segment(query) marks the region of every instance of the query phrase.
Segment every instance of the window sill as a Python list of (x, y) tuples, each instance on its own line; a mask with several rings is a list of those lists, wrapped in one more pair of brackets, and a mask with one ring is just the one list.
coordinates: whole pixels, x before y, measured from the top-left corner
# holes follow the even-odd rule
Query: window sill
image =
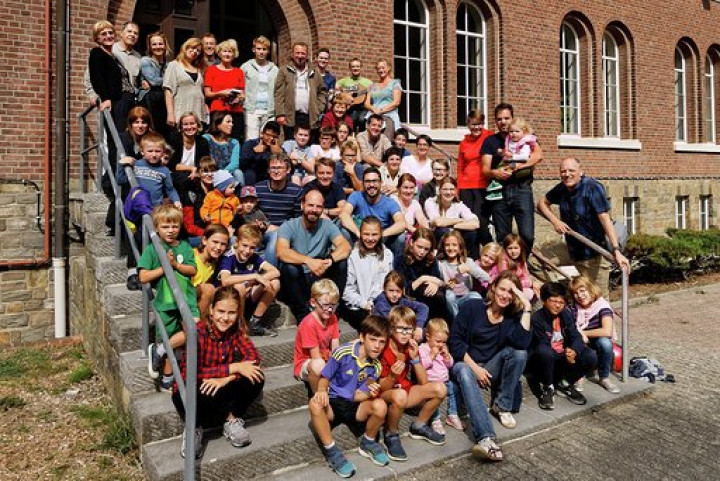
[(409, 129), (412, 130), (411, 135), (414, 137), (413, 133), (429, 135), (433, 141), (448, 142), (458, 142), (462, 141), (465, 135), (470, 134), (467, 128), (434, 129), (427, 126), (408, 125)]
[(623, 139), (607, 137), (583, 137), (572, 135), (558, 135), (557, 138), (558, 147), (565, 148), (579, 148), (598, 149), (621, 150), (633, 150), (638, 151), (643, 147), (639, 140), (631, 139)]
[(694, 143), (678, 142), (674, 142), (674, 151), (684, 153), (720, 153), (720, 145), (712, 143)]

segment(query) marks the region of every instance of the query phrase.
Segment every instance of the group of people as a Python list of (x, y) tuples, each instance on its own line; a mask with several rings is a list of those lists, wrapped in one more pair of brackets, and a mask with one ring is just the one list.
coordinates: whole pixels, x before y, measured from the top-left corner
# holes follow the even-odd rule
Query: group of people
[[(171, 49), (163, 33), (149, 34), (145, 58), (133, 51), (139, 28), (132, 22), (123, 25), (117, 43), (114, 25), (104, 21), (95, 24), (88, 68), (88, 92), (102, 109), (109, 109), (121, 133), (123, 156), (116, 165), (118, 146), (108, 143), (109, 158), (124, 192), (126, 217), (134, 222), (149, 213), (198, 329), (198, 440), (204, 428), (220, 424), (232, 446), (243, 447), (251, 442), (241, 416), (262, 390), (264, 378), (257, 351), (249, 336), (278, 335), (262, 318), (277, 297), (282, 297), (298, 321), (293, 374), (308, 387), (311, 424), (332, 469), (345, 478), (356, 470), (334, 443), (331, 428), (344, 422), (360, 437), (360, 453), (380, 465), (408, 460), (399, 435), (399, 422), (405, 409), (421, 407), (410, 428), (410, 437), (441, 446), (446, 438), (439, 407), (447, 399), (446, 425), (462, 430), (466, 427), (459, 415), (466, 410), (475, 439), (474, 454), (494, 462), (502, 459), (490, 415), (512, 430), (521, 404), (521, 376), (529, 375), (541, 409), (553, 409), (555, 393), (583, 405), (582, 382), (597, 369), (596, 381), (611, 393), (619, 390), (610, 380), (613, 350), (613, 312), (606, 300), (608, 261), (568, 237), (568, 253), (582, 275), (571, 282), (569, 293), (562, 283), (540, 283), (531, 277), (527, 262), (534, 243), (533, 167), (542, 161), (542, 149), (530, 126), (504, 102), (493, 110), (497, 133), (484, 129), (484, 114), (472, 110), (467, 116), (469, 132), (459, 145), (456, 178), (447, 159), (430, 159), (431, 137), (417, 135), (413, 154), (408, 149), (409, 133), (400, 124), (397, 112), (403, 90), (386, 61), (377, 62), (377, 82), (361, 77), (362, 62), (352, 59), (349, 76), (338, 80), (328, 70), (330, 51), (319, 49), (315, 69), (309, 64), (307, 44), (295, 43), (290, 64), (278, 68), (268, 58), (270, 42), (262, 36), (253, 41), (254, 58), (237, 68), (238, 46), (232, 39), (217, 44), (213, 35), (188, 39), (171, 62)], [(627, 269), (627, 261), (619, 250), (602, 184), (583, 175), (578, 159), (565, 159), (561, 165), (561, 181), (536, 205), (561, 234), (573, 229), (602, 245), (608, 242), (617, 263)], [(185, 326), (155, 250), (148, 246), (136, 264), (129, 255), (128, 289), (150, 282), (156, 290), (154, 304), (174, 350), (186, 343)], [(179, 415), (185, 413), (162, 341), (148, 346), (149, 372), (161, 388), (172, 392)], [(359, 332), (357, 340), (340, 346), (339, 317)], [(128, 188), (126, 167), (132, 166), (139, 187)], [(492, 393), (488, 411), (481, 391), (486, 388)], [(108, 228), (113, 227), (114, 212), (108, 211)], [(559, 204), (559, 218), (551, 209)]]

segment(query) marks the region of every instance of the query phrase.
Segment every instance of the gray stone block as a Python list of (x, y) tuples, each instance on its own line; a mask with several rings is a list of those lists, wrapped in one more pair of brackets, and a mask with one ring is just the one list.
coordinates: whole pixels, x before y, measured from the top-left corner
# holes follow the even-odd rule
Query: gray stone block
[(106, 257), (114, 255), (114, 238), (106, 236), (103, 234), (94, 234), (86, 236), (86, 242), (88, 261), (90, 261), (93, 256), (99, 256)]
[(116, 259), (112, 256), (106, 257), (94, 257), (95, 263), (95, 277), (99, 283), (103, 285), (118, 284), (123, 284), (126, 282), (127, 272), (126, 260), (124, 258)]
[(122, 353), (136, 350), (141, 348), (140, 344), (141, 338), (141, 330), (142, 318), (140, 314), (125, 316), (117, 316), (110, 319), (109, 341), (114, 347), (117, 352)]
[(104, 302), (106, 313), (111, 317), (121, 315), (135, 314), (141, 312), (142, 302), (142, 295), (141, 291), (128, 291), (124, 283), (119, 285), (110, 285), (104, 288)]
[(106, 230), (105, 220), (106, 216), (105, 212), (99, 212), (89, 211), (91, 212), (86, 212), (83, 220), (82, 224), (85, 230), (86, 234), (99, 234), (104, 235)]
[(101, 193), (87, 193), (85, 194), (81, 194), (83, 201), (83, 210), (86, 212), (106, 212), (109, 202), (105, 195)]

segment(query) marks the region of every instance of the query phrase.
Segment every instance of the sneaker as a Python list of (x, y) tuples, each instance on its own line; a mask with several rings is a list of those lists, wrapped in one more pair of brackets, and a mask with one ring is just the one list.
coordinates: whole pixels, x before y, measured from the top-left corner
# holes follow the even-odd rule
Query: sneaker
[(575, 389), (579, 392), (583, 392), (584, 390), (584, 378), (580, 378), (574, 385)]
[(329, 467), (341, 477), (348, 478), (354, 475), (356, 471), (355, 466), (350, 462), (346, 458), (337, 446), (334, 446), (325, 452), (325, 457)]
[(440, 417), (438, 417), (431, 422), (431, 429), (437, 433), (443, 435), (443, 437), (446, 433), (442, 421)]
[(497, 462), (498, 461), (502, 461), (503, 457), (502, 451), (492, 438), (487, 437), (480, 440), (480, 441), (473, 445), (472, 454), (479, 458)]
[(486, 200), (490, 201), (501, 200), (502, 198), (502, 185), (498, 182), (496, 180), (492, 180), (486, 189)]
[(554, 410), (554, 402), (553, 398), (554, 394), (554, 389), (549, 386), (543, 389), (538, 399), (538, 405), (541, 409), (546, 410)]
[(277, 330), (271, 327), (266, 327), (259, 323), (250, 324), (249, 329), (249, 336), (259, 336), (276, 337), (278, 334)]
[(388, 465), (390, 460), (384, 448), (376, 441), (368, 440), (363, 434), (358, 452), (363, 456), (368, 458), (375, 464), (379, 466), (384, 466)]
[[(202, 442), (203, 440), (203, 432), (202, 428), (195, 428), (195, 443), (194, 447), (195, 451), (195, 458), (198, 459), (202, 457), (203, 450), (203, 446)], [(181, 456), (185, 459), (186, 451), (186, 433), (183, 429), (183, 433), (181, 449)]]
[(579, 405), (583, 405), (587, 403), (585, 396), (576, 389), (574, 385), (567, 384), (563, 384), (558, 386), (557, 391), (558, 394), (566, 398), (574, 404)]
[(603, 378), (599, 380), (599, 385), (603, 387), (604, 389), (613, 394), (618, 394), (620, 391), (618, 387), (613, 383), (611, 382), (609, 378)]
[(384, 443), (387, 449), (388, 454), (389, 458), (395, 461), (407, 461), (407, 455), (404, 449), (401, 444), (399, 434), (388, 434), (386, 433), (384, 437)]
[(164, 356), (160, 356), (157, 352), (157, 345), (153, 343), (153, 344), (148, 345), (148, 373), (152, 379), (157, 379), (160, 377), (160, 373), (163, 368), (164, 364)]
[(586, 376), (586, 378), (590, 381), (595, 383), (599, 383), (600, 379), (597, 371), (595, 369), (594, 371)]
[(224, 423), (223, 430), (223, 434), (234, 447), (239, 448), (247, 446), (252, 443), (249, 434), (245, 428), (245, 422), (240, 418), (235, 418)]
[(502, 426), (508, 429), (512, 429), (516, 427), (517, 424), (515, 419), (512, 414), (512, 413), (504, 411), (500, 411), (496, 404), (491, 407), (490, 413), (497, 418)]
[(430, 426), (425, 423), (418, 427), (414, 422), (410, 427), (409, 434), (411, 438), (416, 439), (424, 440), (434, 445), (443, 445), (445, 442), (445, 436), (432, 430)]
[(452, 427), (457, 430), (461, 431), (465, 431), (466, 426), (457, 414), (451, 414), (446, 417), (446, 424)]
[(142, 286), (140, 282), (137, 274), (132, 274), (126, 278), (126, 288), (130, 291), (137, 291), (141, 290)]
[(173, 380), (173, 376), (171, 375), (163, 375), (162, 379), (159, 381), (158, 386), (160, 392), (172, 393)]

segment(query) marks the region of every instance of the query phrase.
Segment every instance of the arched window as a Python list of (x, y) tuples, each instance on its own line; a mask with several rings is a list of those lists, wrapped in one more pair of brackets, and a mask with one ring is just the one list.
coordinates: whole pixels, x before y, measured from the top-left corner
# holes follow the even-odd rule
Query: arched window
[(573, 27), (563, 22), (560, 33), (560, 70), (559, 74), (561, 99), (560, 105), (561, 109), (561, 129), (563, 134), (580, 134), (580, 65), (580, 53), (579, 38)]
[(704, 122), (705, 142), (716, 143), (716, 122), (715, 111), (716, 107), (715, 86), (716, 81), (715, 72), (715, 65), (709, 53), (705, 60), (704, 83)]
[(429, 29), (428, 14), (424, 5), (421, 0), (394, 0), (394, 64), (395, 76), (400, 79), (403, 87), (403, 93), (402, 102), (399, 108), (399, 114), (401, 121), (413, 124), (429, 125), (430, 114), (429, 110), (429, 70), (428, 66), (429, 48)]
[(486, 33), (486, 26), (484, 17), (478, 8), (468, 2), (462, 1), (458, 7), (456, 18), (457, 64), (457, 125), (464, 125), (467, 113), (472, 109), (476, 109), (483, 113), (487, 114)]
[(619, 80), (620, 60), (618, 46), (614, 38), (608, 33), (603, 34), (602, 55), (603, 80), (604, 92), (604, 135), (608, 137), (620, 137), (620, 84)]
[(676, 141), (687, 141), (687, 121), (686, 98), (686, 72), (685, 57), (682, 51), (676, 47), (675, 52), (675, 112), (676, 118), (675, 135)]

